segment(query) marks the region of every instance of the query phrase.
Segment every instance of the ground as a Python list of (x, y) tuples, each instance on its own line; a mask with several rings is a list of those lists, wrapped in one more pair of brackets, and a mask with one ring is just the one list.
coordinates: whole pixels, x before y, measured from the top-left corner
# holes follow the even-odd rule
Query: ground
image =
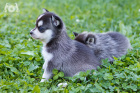
[[(2, 0), (0, 4), (0, 92), (4, 93), (11, 92), (17, 92), (23, 93), (30, 92), (45, 93), (50, 92), (57, 93), (61, 92), (68, 93), (84, 92), (89, 93), (94, 92), (115, 93), (113, 92), (121, 93), (140, 92), (140, 6), (140, 0), (78, 0), (25, 0)], [(90, 31), (94, 32), (101, 33), (109, 31), (117, 31), (123, 34), (129, 38), (132, 45), (133, 49), (132, 51), (128, 51), (127, 55), (120, 58), (115, 58), (114, 64), (109, 64), (105, 59), (101, 68), (99, 67), (97, 71), (92, 70), (94, 71), (83, 73), (81, 71), (80, 75), (70, 78), (63, 77), (63, 73), (55, 70), (52, 72), (56, 75), (53, 78), (46, 82), (40, 83), (41, 78), (43, 73), (42, 66), (44, 62), (40, 52), (41, 50), (42, 44), (40, 41), (34, 40), (30, 37), (29, 33), (31, 29), (35, 28), (35, 22), (37, 18), (42, 12), (42, 8), (45, 8), (49, 10), (54, 12), (60, 16), (65, 23), (67, 30), (68, 35), (73, 39), (74, 38), (73, 31), (76, 32)], [(62, 82), (67, 82), (68, 86), (64, 88), (56, 86)], [(15, 11), (11, 12), (12, 10), (11, 5), (15, 6)]]

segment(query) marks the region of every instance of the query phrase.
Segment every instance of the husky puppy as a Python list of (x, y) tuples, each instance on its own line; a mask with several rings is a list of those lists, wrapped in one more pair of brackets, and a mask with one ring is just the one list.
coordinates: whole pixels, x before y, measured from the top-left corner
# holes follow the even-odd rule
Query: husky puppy
[(40, 15), (37, 19), (35, 28), (30, 31), (30, 34), (32, 38), (39, 40), (43, 42), (43, 45), (42, 54), (45, 61), (43, 67), (44, 71), (41, 82), (45, 82), (44, 81), (49, 79), (53, 76), (52, 71), (55, 68), (59, 70), (60, 71), (64, 72), (64, 75), (67, 76), (73, 76), (79, 72), (88, 70), (95, 69), (101, 64), (98, 60), (94, 55), (94, 53), (91, 48), (87, 47), (86, 45), (74, 40), (70, 39), (67, 34), (66, 31), (65, 25), (64, 24), (60, 17), (53, 13), (45, 9), (43, 9), (44, 11), (44, 13)]
[(73, 32), (75, 36), (75, 40), (80, 42), (88, 46), (88, 47), (92, 48), (97, 58), (101, 61), (103, 59), (109, 58), (108, 59), (109, 62), (110, 60), (111, 64), (114, 60), (113, 56), (116, 57), (121, 57), (121, 56), (126, 54), (128, 49), (132, 49), (131, 45), (128, 38), (127, 38), (123, 35), (117, 32), (112, 32), (102, 33), (98, 33), (84, 32), (79, 34), (75, 32)]

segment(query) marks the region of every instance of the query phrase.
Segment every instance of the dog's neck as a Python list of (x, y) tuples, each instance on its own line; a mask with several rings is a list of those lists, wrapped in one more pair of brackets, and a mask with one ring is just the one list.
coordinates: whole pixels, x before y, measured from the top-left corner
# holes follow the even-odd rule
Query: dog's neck
[(43, 46), (47, 48), (48, 49), (52, 50), (52, 49), (56, 50), (54, 49), (58, 49), (58, 47), (60, 47), (64, 49), (67, 49), (72, 47), (73, 45), (73, 40), (69, 38), (69, 37), (66, 32), (67, 31), (63, 31), (55, 38), (54, 38), (49, 42), (48, 43), (44, 42), (43, 41)]

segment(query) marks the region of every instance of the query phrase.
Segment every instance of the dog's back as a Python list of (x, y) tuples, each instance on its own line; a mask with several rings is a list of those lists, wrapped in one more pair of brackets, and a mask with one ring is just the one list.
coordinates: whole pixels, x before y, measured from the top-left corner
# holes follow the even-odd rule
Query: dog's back
[(123, 35), (117, 32), (109, 32), (107, 33), (112, 39), (113, 40), (117, 43), (116, 49), (117, 47), (118, 52), (120, 52), (120, 54), (126, 54), (128, 49), (132, 50), (130, 49), (132, 49), (129, 39), (127, 38)]
[(112, 39), (110, 36), (104, 33), (99, 34), (101, 33), (93, 33), (95, 34), (91, 33), (95, 36), (96, 40), (96, 43), (95, 43), (91, 45), (90, 44), (91, 49), (92, 47), (95, 52), (95, 54), (100, 61), (103, 59), (109, 58), (108, 59), (111, 63), (113, 60), (113, 56), (116, 56), (117, 55), (116, 46), (117, 45), (115, 41), (113, 40)]
[(92, 48), (95, 53), (96, 57), (101, 61), (102, 59), (109, 58), (107, 59), (111, 62), (113, 62), (114, 59), (113, 56), (116, 57), (121, 57), (121, 56), (126, 54), (127, 53), (127, 49), (131, 49), (131, 46), (129, 41), (128, 38), (127, 38), (123, 35), (117, 32), (100, 33), (89, 33), (91, 32), (87, 33), (89, 32), (85, 33), (86, 32), (82, 33), (77, 36), (76, 36), (75, 40), (79, 41), (80, 42), (85, 44), (91, 48)]

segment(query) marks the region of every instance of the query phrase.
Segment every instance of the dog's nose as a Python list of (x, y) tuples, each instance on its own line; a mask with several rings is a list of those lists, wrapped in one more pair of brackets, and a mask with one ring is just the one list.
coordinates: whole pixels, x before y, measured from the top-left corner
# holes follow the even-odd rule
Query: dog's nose
[(31, 30), (30, 34), (32, 35), (33, 33)]

